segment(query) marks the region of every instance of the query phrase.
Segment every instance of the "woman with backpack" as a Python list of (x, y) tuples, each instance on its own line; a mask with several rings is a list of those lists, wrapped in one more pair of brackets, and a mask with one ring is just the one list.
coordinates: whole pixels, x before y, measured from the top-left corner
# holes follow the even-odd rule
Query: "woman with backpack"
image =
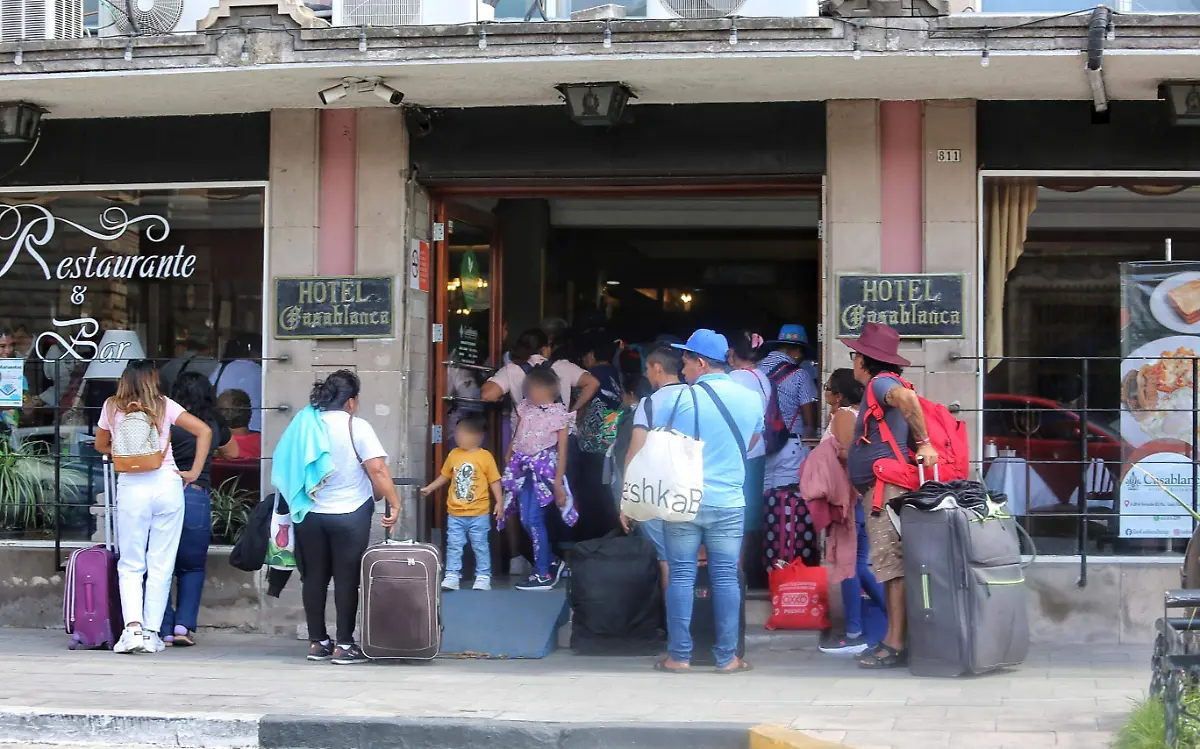
[[(116, 394), (105, 402), (98, 423), (95, 448), (103, 454), (110, 455), (118, 476), (117, 531), (119, 589), (126, 627), (113, 650), (118, 653), (156, 653), (166, 649), (160, 631), (169, 596), (177, 552), (185, 517), (184, 487), (198, 481), (209, 455), (213, 431), (207, 424), (159, 392), (158, 373), (152, 360), (131, 360), (122, 374)], [(172, 426), (177, 426), (195, 437), (195, 453), (190, 467), (181, 471), (175, 461), (170, 440)]]

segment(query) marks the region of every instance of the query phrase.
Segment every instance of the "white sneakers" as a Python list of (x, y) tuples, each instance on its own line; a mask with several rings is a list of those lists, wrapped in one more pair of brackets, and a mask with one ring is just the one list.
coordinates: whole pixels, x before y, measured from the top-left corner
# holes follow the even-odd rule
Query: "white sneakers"
[[(441, 586), (444, 591), (458, 591), (461, 587), (461, 575), (453, 573), (447, 573), (445, 576)], [(477, 576), (472, 587), (473, 590), (480, 591), (488, 591), (492, 589), (491, 580), (491, 576)]]
[(166, 644), (157, 633), (143, 630), (139, 627), (126, 627), (113, 650), (118, 654), (153, 654), (163, 652), (166, 648)]
[(146, 636), (140, 627), (127, 627), (123, 632), (113, 650), (118, 654), (135, 654), (148, 652), (146, 649)]
[(146, 653), (153, 654), (163, 652), (166, 648), (165, 642), (158, 633), (150, 632), (144, 633), (144, 648)]

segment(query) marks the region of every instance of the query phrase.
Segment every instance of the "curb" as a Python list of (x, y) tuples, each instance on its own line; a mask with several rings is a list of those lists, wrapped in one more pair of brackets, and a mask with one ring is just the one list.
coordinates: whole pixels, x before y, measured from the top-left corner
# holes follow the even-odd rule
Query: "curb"
[(180, 717), (161, 713), (91, 713), (19, 708), (0, 711), (0, 748), (13, 744), (54, 744), (75, 746), (168, 747), (179, 749), (444, 749), (474, 747), (493, 749), (830, 749), (836, 746), (781, 727), (726, 723), (561, 722), (551, 723), (464, 718), (413, 718), (198, 714)]
[(370, 718), (318, 718), (279, 716), (265, 716), (258, 727), (261, 749), (448, 749), (462, 747), (484, 747), (498, 749), (749, 749), (749, 733), (747, 725), (688, 723), (549, 723), (472, 719)]
[(86, 745), (90, 744), (144, 746), (168, 746), (192, 749), (245, 749), (259, 746), (259, 718), (253, 715), (238, 716), (199, 714), (182, 717), (165, 714), (101, 713), (72, 713), (63, 711), (11, 708), (0, 711), (0, 745), (10, 743)]

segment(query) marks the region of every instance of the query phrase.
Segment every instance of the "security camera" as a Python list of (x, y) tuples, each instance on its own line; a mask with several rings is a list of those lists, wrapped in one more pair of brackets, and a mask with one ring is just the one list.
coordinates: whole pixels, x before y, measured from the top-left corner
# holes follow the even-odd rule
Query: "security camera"
[(374, 87), (373, 92), (375, 95), (392, 106), (399, 106), (403, 101), (404, 97), (403, 93), (382, 83), (377, 83)]
[(348, 87), (344, 82), (335, 86), (319, 91), (318, 94), (322, 104), (328, 105), (341, 99), (348, 95)]

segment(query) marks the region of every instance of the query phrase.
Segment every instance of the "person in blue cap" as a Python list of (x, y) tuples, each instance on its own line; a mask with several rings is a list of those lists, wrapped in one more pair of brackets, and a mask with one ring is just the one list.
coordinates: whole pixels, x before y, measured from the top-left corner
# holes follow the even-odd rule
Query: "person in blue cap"
[(739, 622), (742, 604), (738, 570), (744, 532), (745, 502), (743, 491), (746, 453), (761, 437), (764, 424), (764, 411), (761, 398), (732, 379), (728, 373), (727, 355), (730, 347), (725, 336), (703, 328), (693, 333), (686, 343), (672, 345), (682, 354), (684, 379), (692, 388), (677, 387), (677, 402), (670, 408), (655, 408), (649, 427), (639, 425), (635, 430), (665, 426), (674, 410), (674, 424), (698, 424), (699, 438), (703, 443), (703, 496), (697, 517), (691, 522), (665, 523), (665, 549), (670, 573), (666, 599), (668, 626), (668, 657), (655, 664), (656, 671), (685, 672), (691, 669), (693, 643), (690, 631), (700, 546), (706, 549), (715, 616), (716, 638), (713, 653), (718, 673), (732, 673), (751, 669), (748, 663), (738, 656)]
[(772, 350), (759, 364), (760, 371), (768, 377), (773, 388), (772, 397), (777, 414), (788, 434), (786, 443), (776, 451), (767, 455), (764, 482), (764, 524), (763, 563), (767, 570), (799, 560), (810, 567), (820, 564), (820, 544), (810, 513), (799, 489), (799, 472), (809, 452), (802, 438), (814, 436), (819, 425), (818, 396), (820, 391), (813, 377), (815, 366), (806, 356), (811, 350), (806, 329), (800, 324), (788, 324), (781, 328), (778, 338), (766, 343)]

